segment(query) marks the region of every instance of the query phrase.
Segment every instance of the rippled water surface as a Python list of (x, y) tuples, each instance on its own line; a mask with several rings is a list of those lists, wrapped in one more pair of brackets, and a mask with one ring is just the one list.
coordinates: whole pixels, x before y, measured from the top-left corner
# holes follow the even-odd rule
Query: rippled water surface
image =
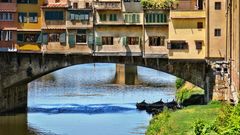
[(12, 126), (16, 126), (14, 129), (20, 134), (25, 134), (76, 135), (131, 135), (144, 134), (147, 126), (151, 117), (147, 113), (136, 110), (135, 103), (144, 100), (148, 102), (155, 102), (162, 98), (165, 101), (174, 99), (175, 89), (172, 85), (174, 84), (175, 77), (150, 69), (138, 67), (138, 80), (143, 84), (131, 86), (113, 84), (115, 77), (115, 64), (89, 64), (87, 65), (80, 65), (67, 68), (45, 76), (34, 81), (29, 84), (28, 99), (28, 113), (15, 116), (0, 116), (0, 124), (5, 123), (6, 127), (0, 127), (0, 130), (10, 134), (14, 131), (8, 130)]

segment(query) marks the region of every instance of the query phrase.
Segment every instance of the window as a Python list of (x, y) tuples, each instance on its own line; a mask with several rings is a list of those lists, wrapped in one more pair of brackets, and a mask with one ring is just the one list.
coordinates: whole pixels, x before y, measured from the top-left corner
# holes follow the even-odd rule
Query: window
[(188, 49), (188, 44), (184, 41), (171, 41), (168, 45), (168, 49), (172, 49), (181, 50)]
[(87, 12), (75, 11), (71, 11), (69, 15), (69, 19), (72, 20), (78, 21), (76, 20), (81, 21), (88, 21), (89, 19), (89, 13)]
[(17, 0), (17, 3), (26, 4), (37, 4), (38, 2), (38, 0)]
[(12, 13), (0, 13), (0, 21), (12, 21), (13, 20), (13, 16)]
[(149, 37), (149, 46), (164, 46), (165, 42), (165, 37), (161, 36), (163, 37), (154, 36), (156, 37)]
[(204, 28), (203, 27), (203, 22), (198, 22), (197, 24), (197, 28), (200, 29)]
[(221, 2), (215, 2), (215, 10), (221, 10)]
[(55, 0), (55, 3), (60, 3), (60, 0)]
[(87, 39), (86, 30), (78, 30), (77, 32), (76, 39), (76, 43), (87, 43)]
[(78, 8), (78, 3), (74, 2), (73, 4), (73, 8), (76, 9)]
[(30, 11), (29, 16), (29, 22), (36, 23), (38, 22), (38, 14), (33, 12), (31, 13)]
[(100, 21), (106, 21), (107, 19), (107, 18), (106, 14), (100, 14), (99, 17), (100, 17)]
[(113, 37), (102, 37), (102, 45), (113, 45)]
[(27, 21), (27, 13), (19, 12), (18, 15), (18, 22), (21, 23), (26, 23)]
[(110, 21), (117, 21), (117, 15), (115, 14), (110, 14)]
[(38, 0), (28, 0), (28, 3), (31, 4), (37, 4), (38, 2)]
[(221, 29), (215, 29), (214, 35), (217, 36), (215, 37), (221, 36)]
[(147, 13), (145, 17), (146, 21), (146, 23), (166, 23), (167, 21), (167, 15), (162, 13)]
[(124, 2), (130, 2), (130, 0), (124, 0)]
[(90, 8), (90, 3), (88, 2), (85, 3), (85, 8)]
[(139, 43), (139, 37), (127, 37), (127, 45), (138, 45)]
[(0, 31), (0, 41), (10, 41), (14, 38), (13, 37), (12, 31)]
[(63, 20), (64, 18), (63, 11), (45, 11), (45, 19), (48, 20)]
[(11, 3), (13, 1), (11, 0), (0, 0), (0, 2), (5, 3)]
[(141, 15), (132, 13), (128, 13), (124, 15), (124, 17), (125, 23), (140, 23), (140, 16)]
[(203, 41), (195, 41), (196, 47), (197, 50), (201, 50), (202, 49)]
[(51, 42), (59, 42), (60, 36), (60, 34), (58, 33), (51, 33), (50, 35), (49, 33), (48, 41)]
[(140, 0), (134, 0), (134, 2), (140, 2)]
[(40, 35), (41, 34), (35, 34), (37, 33), (32, 34), (24, 33), (18, 33), (17, 36), (17, 41), (20, 42), (29, 42), (33, 43), (37, 42)]

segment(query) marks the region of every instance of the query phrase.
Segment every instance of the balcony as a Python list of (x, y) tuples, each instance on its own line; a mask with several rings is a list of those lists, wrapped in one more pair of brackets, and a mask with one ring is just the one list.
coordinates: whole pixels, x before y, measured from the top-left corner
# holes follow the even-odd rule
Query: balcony
[(108, 0), (110, 1), (102, 0), (97, 1), (99, 2), (95, 2), (94, 6), (96, 9), (97, 10), (121, 10), (121, 1), (119, 0)]
[(66, 24), (65, 20), (60, 20), (62, 21), (58, 20), (58, 21), (53, 20), (49, 21), (51, 20), (45, 20), (47, 21), (43, 22), (42, 29), (65, 29), (66, 28)]
[(204, 19), (206, 16), (205, 11), (201, 10), (197, 10), (185, 11), (176, 10), (172, 10), (170, 13), (170, 18), (175, 19)]

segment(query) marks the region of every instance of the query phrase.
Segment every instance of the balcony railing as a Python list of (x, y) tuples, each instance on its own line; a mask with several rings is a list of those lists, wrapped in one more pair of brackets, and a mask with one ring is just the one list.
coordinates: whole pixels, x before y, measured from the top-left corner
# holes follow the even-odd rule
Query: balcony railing
[(121, 3), (119, 2), (96, 2), (95, 4), (95, 8), (98, 10), (110, 10), (108, 9), (113, 10), (121, 10)]
[(193, 18), (205, 18), (206, 16), (205, 11), (201, 10), (196, 10), (186, 11), (172, 10), (170, 13), (170, 18), (177, 19)]

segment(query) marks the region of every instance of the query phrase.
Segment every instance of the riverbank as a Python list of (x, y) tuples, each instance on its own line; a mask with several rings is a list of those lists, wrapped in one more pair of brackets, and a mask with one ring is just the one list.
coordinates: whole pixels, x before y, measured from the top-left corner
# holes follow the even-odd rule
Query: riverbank
[(186, 135), (190, 135), (194, 134), (194, 124), (196, 121), (200, 119), (204, 121), (213, 122), (216, 118), (217, 117), (221, 107), (221, 104), (209, 104), (207, 105), (199, 105), (189, 106), (181, 110), (175, 111), (164, 110), (164, 112), (157, 115), (152, 118), (154, 119), (151, 120), (147, 130), (146, 135), (169, 135), (169, 134), (173, 135), (182, 134)]

